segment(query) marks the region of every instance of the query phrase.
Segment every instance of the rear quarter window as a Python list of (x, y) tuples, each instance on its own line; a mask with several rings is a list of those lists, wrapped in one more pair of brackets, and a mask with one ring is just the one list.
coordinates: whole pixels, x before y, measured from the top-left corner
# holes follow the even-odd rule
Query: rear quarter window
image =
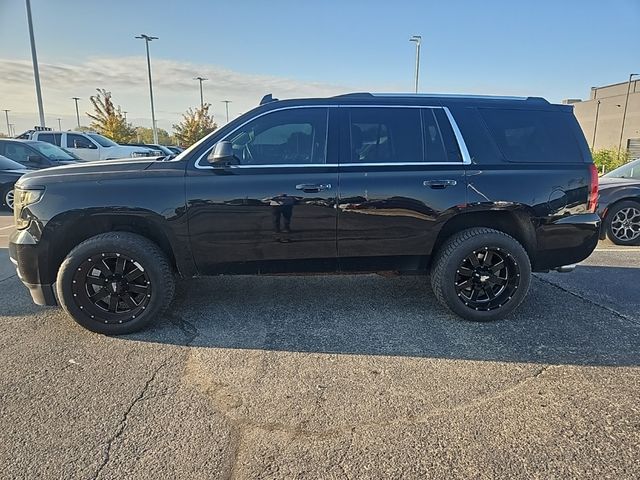
[(584, 161), (582, 154), (571, 127), (571, 114), (562, 111), (525, 110), (480, 108), (479, 111), (498, 147), (507, 161), (523, 163), (580, 163)]

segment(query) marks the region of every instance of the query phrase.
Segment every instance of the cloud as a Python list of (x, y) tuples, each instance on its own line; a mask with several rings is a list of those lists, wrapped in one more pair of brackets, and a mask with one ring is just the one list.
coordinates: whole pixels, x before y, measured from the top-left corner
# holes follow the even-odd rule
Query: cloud
[[(278, 98), (330, 96), (352, 90), (343, 86), (301, 81), (295, 79), (240, 73), (217, 66), (157, 59), (152, 61), (152, 71), (157, 122), (160, 127), (168, 129), (180, 119), (180, 114), (188, 108), (199, 104), (198, 82), (193, 79), (198, 75), (209, 79), (203, 83), (205, 101), (210, 102), (218, 123), (224, 123), (224, 106), (220, 100), (231, 100), (230, 110), (232, 118), (255, 106), (264, 94), (272, 93)], [(75, 108), (71, 96), (81, 97), (81, 115), (90, 108), (88, 97), (95, 93), (95, 88), (103, 88), (112, 92), (115, 102), (128, 112), (128, 119), (134, 123), (151, 126), (146, 61), (145, 57), (132, 57), (110, 58), (90, 59), (79, 64), (58, 64), (40, 63), (40, 75), (43, 93), (44, 107), (48, 125), (57, 127), (56, 118), (63, 118), (63, 128), (69, 128), (75, 125)], [(16, 131), (20, 132), (33, 126), (38, 118), (32, 64), (27, 60), (0, 59), (0, 69), (3, 73), (0, 82), (0, 108), (11, 109), (11, 121), (16, 124)], [(88, 123), (86, 117), (80, 122)]]

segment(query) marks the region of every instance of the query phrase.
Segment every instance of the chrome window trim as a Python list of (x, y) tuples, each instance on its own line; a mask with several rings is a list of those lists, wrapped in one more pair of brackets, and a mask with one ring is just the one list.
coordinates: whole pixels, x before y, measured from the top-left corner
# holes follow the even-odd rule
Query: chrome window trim
[[(372, 167), (381, 166), (385, 167), (394, 166), (417, 166), (440, 165), (471, 165), (471, 158), (462, 134), (455, 120), (448, 107), (442, 106), (400, 105), (369, 105), (331, 104), (329, 105), (306, 105), (288, 106), (275, 109), (264, 112), (249, 119), (231, 131), (218, 141), (224, 141), (245, 125), (254, 120), (268, 114), (285, 110), (307, 108), (408, 108), (431, 109), (443, 109), (451, 125), (462, 156), (462, 162), (399, 162), (377, 163), (335, 163), (313, 164), (275, 164), (253, 165), (239, 165), (229, 166), (230, 169), (287, 168), (303, 168), (342, 167), (340, 166), (348, 167), (361, 166)], [(208, 155), (215, 145), (215, 144), (200, 155), (194, 164), (195, 168), (201, 170), (214, 170), (213, 166), (200, 164), (201, 160)]]

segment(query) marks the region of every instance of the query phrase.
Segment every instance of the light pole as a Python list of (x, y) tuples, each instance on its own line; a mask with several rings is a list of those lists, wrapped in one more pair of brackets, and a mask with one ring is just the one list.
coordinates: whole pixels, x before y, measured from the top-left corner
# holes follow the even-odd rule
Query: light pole
[(617, 159), (619, 159), (623, 136), (627, 109), (630, 92), (632, 77), (640, 74), (634, 73), (629, 75), (628, 85), (625, 102), (623, 112), (622, 122), (620, 134), (618, 150)]
[(10, 136), (11, 137), (15, 137), (15, 124), (11, 123), (13, 124), (9, 124)]
[(39, 74), (39, 72), (33, 28), (30, 0), (26, 0), (26, 4), (27, 16), (30, 39), (33, 66), (37, 100), (39, 110), (40, 126), (45, 127), (45, 120), (42, 97)]
[(420, 50), (422, 37), (419, 35), (413, 35), (408, 41), (416, 43), (416, 53), (415, 74), (415, 93), (418, 93), (419, 75)]
[(7, 129), (8, 136), (11, 137), (11, 130), (10, 126), (8, 112), (11, 110), (5, 109), (4, 110), (6, 119)]
[(79, 112), (78, 105), (78, 100), (81, 98), (77, 97), (72, 97), (72, 98), (75, 102), (75, 106), (77, 121), (77, 127), (80, 128)]
[(152, 123), (154, 145), (158, 143), (158, 137), (155, 116), (152, 81), (151, 68), (149, 52), (149, 42), (159, 38), (155, 37), (144, 34), (140, 34), (142, 35), (134, 37), (137, 39), (145, 39), (147, 61), (148, 71), (149, 85), (150, 97), (151, 109)]
[(231, 103), (231, 101), (229, 100), (224, 100), (220, 102), (223, 103), (225, 103), (226, 113), (226, 123), (230, 122), (229, 121), (229, 103)]
[(199, 80), (200, 96), (201, 103), (201, 107), (202, 109), (204, 105), (203, 98), (203, 87), (202, 82), (207, 80), (209, 79), (205, 78), (199, 76), (194, 78), (194, 80)]
[(61, 122), (61, 118), (57, 118), (59, 129), (59, 131), (62, 131)]
[(127, 111), (123, 111), (123, 112), (125, 123), (127, 122), (127, 113), (128, 113)]
[(596, 136), (597, 127), (599, 112), (599, 110), (601, 102), (600, 100), (597, 100), (595, 118), (594, 129), (592, 143), (591, 149), (594, 150), (595, 146)]

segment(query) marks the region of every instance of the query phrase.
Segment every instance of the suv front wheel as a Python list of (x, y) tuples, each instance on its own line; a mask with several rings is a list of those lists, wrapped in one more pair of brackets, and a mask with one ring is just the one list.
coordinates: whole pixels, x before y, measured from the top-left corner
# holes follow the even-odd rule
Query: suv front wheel
[(173, 272), (165, 255), (156, 244), (139, 235), (126, 232), (111, 232), (95, 236), (81, 243), (70, 252), (59, 269), (57, 283), (58, 297), (62, 306), (75, 321), (84, 327), (95, 332), (111, 335), (130, 333), (141, 329), (162, 314), (173, 298), (175, 286)]
[(512, 237), (503, 232), (487, 228), (472, 228), (458, 232), (444, 242), (436, 254), (431, 271), (431, 284), (436, 298), (453, 312), (463, 318), (474, 321), (490, 321), (503, 318), (517, 308), (527, 294), (531, 280), (531, 267), (529, 257), (521, 244)]

